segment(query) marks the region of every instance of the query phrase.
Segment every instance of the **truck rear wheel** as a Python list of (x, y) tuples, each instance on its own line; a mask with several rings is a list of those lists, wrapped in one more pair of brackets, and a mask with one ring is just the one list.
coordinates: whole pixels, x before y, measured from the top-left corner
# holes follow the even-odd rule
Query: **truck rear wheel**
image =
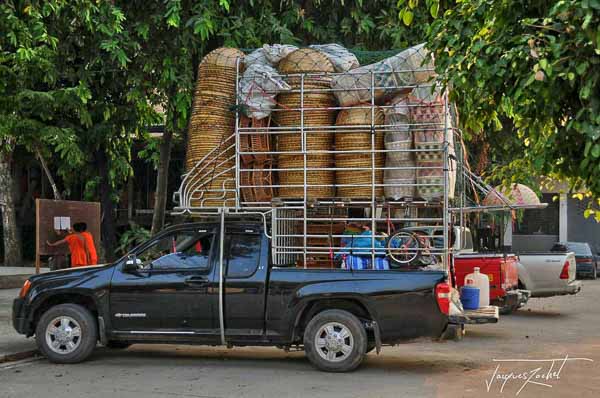
[(331, 372), (345, 372), (353, 370), (359, 366), (363, 360), (367, 349), (367, 335), (363, 326), (357, 317), (347, 311), (339, 310), (326, 310), (313, 317), (306, 327), (304, 334), (304, 348), (308, 358), (314, 366), (321, 370)]
[(36, 327), (36, 339), (37, 345), (42, 354), (52, 362), (59, 363), (78, 363), (90, 356), (97, 343), (97, 326), (93, 316), (86, 308), (75, 304), (62, 304), (51, 308), (42, 315)]

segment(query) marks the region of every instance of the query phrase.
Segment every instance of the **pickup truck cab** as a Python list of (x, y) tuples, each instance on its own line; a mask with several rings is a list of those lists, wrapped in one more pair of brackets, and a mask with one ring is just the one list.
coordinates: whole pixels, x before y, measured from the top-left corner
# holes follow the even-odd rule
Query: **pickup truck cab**
[(348, 371), (357, 367), (367, 352), (375, 348), (421, 337), (440, 338), (454, 322), (462, 320), (460, 312), (450, 316), (452, 295), (445, 271), (352, 270), (340, 269), (308, 269), (270, 265), (270, 243), (263, 224), (223, 220), (219, 223), (196, 223), (179, 225), (166, 230), (113, 264), (56, 271), (30, 277), (13, 303), (13, 324), (19, 333), (35, 337), (40, 350), (51, 362), (74, 363), (85, 360), (92, 352), (98, 341), (110, 347), (124, 347), (133, 343), (178, 343), (236, 346), (275, 346), (286, 349), (293, 347), (303, 348), (310, 361), (322, 371)]

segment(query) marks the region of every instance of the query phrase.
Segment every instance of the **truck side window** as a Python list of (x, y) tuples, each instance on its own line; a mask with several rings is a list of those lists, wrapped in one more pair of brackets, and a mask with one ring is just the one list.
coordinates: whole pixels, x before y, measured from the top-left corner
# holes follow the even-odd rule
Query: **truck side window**
[(208, 233), (199, 233), (195, 231), (183, 231), (165, 236), (157, 241), (144, 251), (138, 254), (138, 258), (141, 259), (144, 266), (159, 270), (170, 269), (208, 269), (210, 250), (212, 246), (214, 234)]
[(255, 234), (232, 234), (230, 237), (230, 249), (228, 255), (227, 269), (226, 273), (227, 277), (238, 278), (243, 278), (251, 276), (257, 269), (260, 261), (261, 243), (261, 235)]

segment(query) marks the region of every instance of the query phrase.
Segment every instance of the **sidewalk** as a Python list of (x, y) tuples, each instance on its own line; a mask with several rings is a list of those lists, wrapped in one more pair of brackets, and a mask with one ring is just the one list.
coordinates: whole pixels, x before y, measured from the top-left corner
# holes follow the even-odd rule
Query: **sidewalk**
[[(35, 267), (8, 267), (0, 266), (0, 289), (5, 289), (20, 288), (28, 277), (35, 274)], [(40, 271), (42, 273), (50, 271), (48, 268), (41, 268)]]
[(12, 326), (12, 300), (19, 295), (19, 289), (0, 289), (0, 363), (12, 360), (20, 359), (34, 355), (37, 352), (34, 338), (28, 338), (17, 333)]

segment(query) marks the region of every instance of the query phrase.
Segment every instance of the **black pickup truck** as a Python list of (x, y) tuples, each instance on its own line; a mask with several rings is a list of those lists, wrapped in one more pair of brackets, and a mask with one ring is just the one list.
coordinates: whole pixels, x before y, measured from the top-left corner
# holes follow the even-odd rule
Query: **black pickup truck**
[(334, 269), (308, 269), (270, 265), (270, 242), (261, 223), (228, 222), (183, 224), (168, 229), (137, 248), (114, 264), (57, 271), (30, 277), (13, 303), (13, 323), (17, 331), (28, 336), (35, 335), (39, 349), (50, 361), (61, 363), (76, 363), (87, 358), (99, 342), (107, 347), (122, 348), (134, 343), (166, 343), (241, 346), (276, 346), (284, 349), (303, 348), (310, 361), (322, 371), (348, 371), (358, 367), (367, 352), (386, 345), (421, 337), (439, 338), (458, 321), (449, 316), (451, 295), (446, 273), (441, 271), (356, 270)]

